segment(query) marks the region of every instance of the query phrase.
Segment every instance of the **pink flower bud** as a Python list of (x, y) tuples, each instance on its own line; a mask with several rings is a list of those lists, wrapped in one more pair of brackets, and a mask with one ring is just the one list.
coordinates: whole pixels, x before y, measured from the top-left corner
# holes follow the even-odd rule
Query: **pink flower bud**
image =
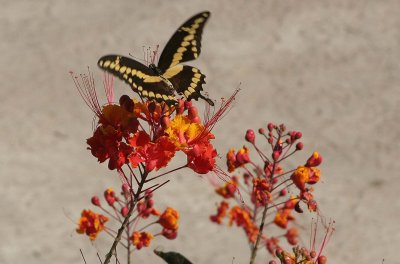
[(125, 206), (121, 208), (121, 214), (124, 218), (125, 217), (128, 215), (129, 210), (127, 206)]
[(185, 110), (184, 106), (185, 102), (183, 99), (179, 99), (178, 102), (177, 106), (176, 107), (176, 114), (178, 115), (183, 114), (184, 110)]
[(302, 150), (304, 146), (305, 145), (301, 142), (298, 142), (296, 145), (296, 150)]
[(124, 195), (125, 194), (129, 194), (130, 192), (130, 188), (128, 184), (124, 183), (121, 188)]
[(281, 154), (281, 152), (279, 151), (273, 151), (272, 157), (274, 161), (277, 161), (279, 158)]
[(91, 199), (92, 204), (96, 206), (100, 206), (100, 201), (98, 196), (93, 196)]
[(247, 141), (253, 144), (254, 144), (255, 138), (255, 134), (253, 130), (252, 129), (248, 129), (250, 130), (247, 130), (245, 138)]
[(268, 264), (276, 264), (276, 261), (272, 260), (268, 262), (270, 263)]
[(259, 128), (258, 130), (259, 134), (264, 134), (265, 132), (266, 131), (262, 128)]
[(287, 138), (285, 141), (286, 143), (290, 145), (292, 141), (291, 138)]
[(267, 127), (270, 132), (274, 129), (275, 125), (274, 127), (274, 124), (270, 123), (268, 123)]
[(196, 118), (198, 118), (198, 111), (196, 107), (193, 106), (189, 108), (188, 111), (188, 116), (190, 120), (192, 120)]
[(287, 193), (287, 189), (285, 188), (286, 189), (282, 189), (279, 194), (281, 196), (285, 196)]
[(192, 102), (190, 101), (184, 101), (184, 105), (185, 109), (190, 109), (188, 108), (192, 107)]
[(300, 139), (302, 137), (302, 133), (300, 132), (296, 132), (295, 137), (296, 140)]

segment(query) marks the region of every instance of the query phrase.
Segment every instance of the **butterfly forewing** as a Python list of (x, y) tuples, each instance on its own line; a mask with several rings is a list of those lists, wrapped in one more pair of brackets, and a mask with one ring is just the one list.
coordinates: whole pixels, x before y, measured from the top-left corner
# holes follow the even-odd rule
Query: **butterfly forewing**
[(163, 72), (172, 67), (182, 62), (189, 61), (195, 59), (199, 56), (201, 49), (201, 38), (203, 29), (205, 24), (210, 16), (210, 12), (206, 11), (194, 16), (181, 25), (173, 35), (167, 43), (163, 51), (160, 56), (158, 64), (158, 68)]
[(123, 80), (136, 92), (142, 97), (161, 102), (163, 101), (170, 105), (172, 105), (176, 103), (174, 92), (169, 89), (160, 77), (153, 72), (150, 68), (130, 58), (118, 55), (108, 55), (100, 58), (97, 65), (104, 70)]

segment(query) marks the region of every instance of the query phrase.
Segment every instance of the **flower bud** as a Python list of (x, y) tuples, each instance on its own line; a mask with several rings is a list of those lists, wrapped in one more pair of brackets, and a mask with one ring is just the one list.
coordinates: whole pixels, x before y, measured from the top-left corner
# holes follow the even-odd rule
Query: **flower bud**
[(259, 128), (258, 130), (259, 134), (264, 134), (265, 132), (266, 131), (262, 128)]
[(302, 150), (304, 146), (305, 145), (301, 142), (298, 142), (296, 145), (296, 150)]
[(172, 240), (176, 238), (177, 236), (177, 230), (168, 229), (164, 228), (162, 231), (162, 235), (168, 239)]
[(121, 214), (124, 218), (125, 217), (128, 215), (129, 210), (127, 206), (125, 206), (121, 208)]
[(302, 133), (300, 132), (296, 132), (295, 137), (296, 140), (300, 139), (302, 137)]
[(253, 130), (252, 129), (248, 129), (250, 130), (247, 130), (245, 138), (247, 141), (253, 144), (254, 144), (255, 140), (255, 134)]
[(153, 101), (148, 104), (148, 109), (150, 113), (151, 113), (155, 112), (156, 108), (156, 103)]
[(188, 108), (192, 107), (192, 102), (190, 101), (184, 101), (184, 105), (185, 109), (190, 109)]
[(188, 111), (188, 116), (190, 120), (192, 120), (196, 118), (198, 118), (198, 111), (196, 107), (193, 106), (189, 108)]
[(327, 262), (327, 257), (322, 255), (318, 257), (317, 262), (319, 264), (326, 264)]
[(269, 260), (269, 264), (276, 264), (276, 261), (275, 260), (271, 260), (270, 262)]
[(291, 138), (288, 138), (285, 140), (286, 144), (290, 145), (292, 141)]
[(165, 129), (169, 126), (171, 121), (169, 117), (167, 116), (162, 116), (161, 120), (161, 124), (164, 129)]
[(267, 127), (270, 132), (274, 129), (275, 125), (274, 127), (274, 124), (270, 123), (268, 123)]
[(279, 158), (281, 154), (281, 152), (279, 151), (273, 151), (272, 157), (274, 161), (277, 161)]
[(124, 195), (125, 194), (129, 194), (130, 192), (130, 188), (128, 184), (124, 183), (121, 188)]
[(311, 157), (307, 160), (307, 162), (305, 166), (310, 167), (315, 167), (321, 164), (322, 162), (322, 157), (318, 152), (314, 152)]
[(183, 114), (184, 110), (185, 110), (184, 106), (185, 102), (183, 99), (179, 99), (178, 102), (178, 104), (176, 106), (176, 114), (178, 115)]
[(98, 196), (93, 196), (91, 199), (92, 204), (96, 206), (100, 206), (100, 201)]
[(133, 112), (134, 107), (134, 103), (131, 98), (127, 95), (122, 95), (119, 100), (119, 103), (121, 107), (130, 112)]
[(285, 196), (287, 193), (287, 189), (285, 188), (286, 189), (282, 189), (279, 194), (281, 196)]

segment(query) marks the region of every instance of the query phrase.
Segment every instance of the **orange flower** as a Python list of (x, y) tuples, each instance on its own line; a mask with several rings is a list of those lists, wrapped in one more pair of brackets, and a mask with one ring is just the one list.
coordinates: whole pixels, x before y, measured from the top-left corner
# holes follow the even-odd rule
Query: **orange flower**
[(254, 243), (256, 239), (258, 232), (258, 227), (253, 223), (250, 212), (246, 209), (239, 206), (234, 206), (230, 211), (230, 220), (229, 225), (232, 225), (234, 221), (238, 227), (239, 226), (243, 228), (249, 240), (250, 241)]
[(230, 149), (228, 153), (227, 154), (227, 163), (228, 171), (231, 172), (232, 172), (237, 168), (241, 166), (242, 166), (250, 161), (249, 153), (249, 149), (247, 147), (243, 146), (235, 155), (234, 149)]
[(238, 178), (235, 176), (233, 176), (231, 181), (225, 183), (225, 185), (216, 189), (216, 193), (227, 199), (230, 198), (234, 197), (237, 187), (238, 182)]
[(314, 184), (319, 181), (320, 177), (320, 170), (314, 167), (299, 166), (293, 173), (291, 176), (293, 183), (302, 191), (306, 190), (305, 189), (305, 184)]
[(271, 185), (266, 181), (268, 180), (264, 179), (257, 178), (253, 180), (253, 184), (252, 201), (254, 203), (258, 206), (263, 206), (272, 201), (272, 196), (270, 192)]
[(166, 229), (177, 230), (178, 228), (179, 213), (175, 209), (168, 207), (161, 215), (158, 221), (158, 223)]
[(219, 206), (217, 210), (217, 214), (215, 215), (211, 215), (210, 218), (211, 221), (216, 223), (221, 224), (222, 222), (222, 220), (226, 215), (227, 210), (229, 207), (228, 203), (224, 202), (226, 201), (222, 201)]
[(138, 250), (142, 248), (143, 247), (147, 247), (150, 245), (151, 241), (154, 237), (151, 233), (147, 232), (142, 232), (134, 231), (131, 237), (132, 244), (135, 245)]
[(79, 221), (79, 226), (76, 230), (77, 232), (81, 234), (85, 233), (89, 236), (90, 240), (95, 240), (99, 232), (100, 232), (104, 229), (104, 225), (108, 220), (109, 219), (105, 216), (100, 214), (97, 214), (90, 210), (83, 210), (81, 214), (81, 217)]
[(285, 229), (287, 226), (290, 220), (294, 220), (295, 219), (291, 214), (292, 209), (279, 209), (277, 212), (276, 217), (275, 215), (274, 223), (278, 226)]

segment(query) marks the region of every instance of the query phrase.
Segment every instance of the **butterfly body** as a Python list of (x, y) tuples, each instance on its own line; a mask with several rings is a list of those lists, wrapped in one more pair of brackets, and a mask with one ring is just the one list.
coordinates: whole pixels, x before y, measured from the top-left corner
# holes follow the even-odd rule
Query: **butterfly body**
[(203, 12), (194, 16), (185, 22), (173, 35), (167, 43), (160, 56), (157, 66), (154, 63), (147, 66), (133, 59), (119, 55), (109, 55), (101, 57), (98, 63), (99, 67), (118, 77), (128, 84), (131, 88), (141, 96), (149, 99), (167, 103), (169, 105), (175, 105), (177, 102), (176, 94), (182, 96), (187, 100), (202, 98), (212, 105), (212, 101), (201, 94), (202, 86), (205, 82), (205, 75), (201, 73), (199, 69), (191, 66), (181, 64), (181, 62), (189, 61), (197, 58), (201, 50), (201, 36), (203, 28), (210, 14), (209, 12)]

